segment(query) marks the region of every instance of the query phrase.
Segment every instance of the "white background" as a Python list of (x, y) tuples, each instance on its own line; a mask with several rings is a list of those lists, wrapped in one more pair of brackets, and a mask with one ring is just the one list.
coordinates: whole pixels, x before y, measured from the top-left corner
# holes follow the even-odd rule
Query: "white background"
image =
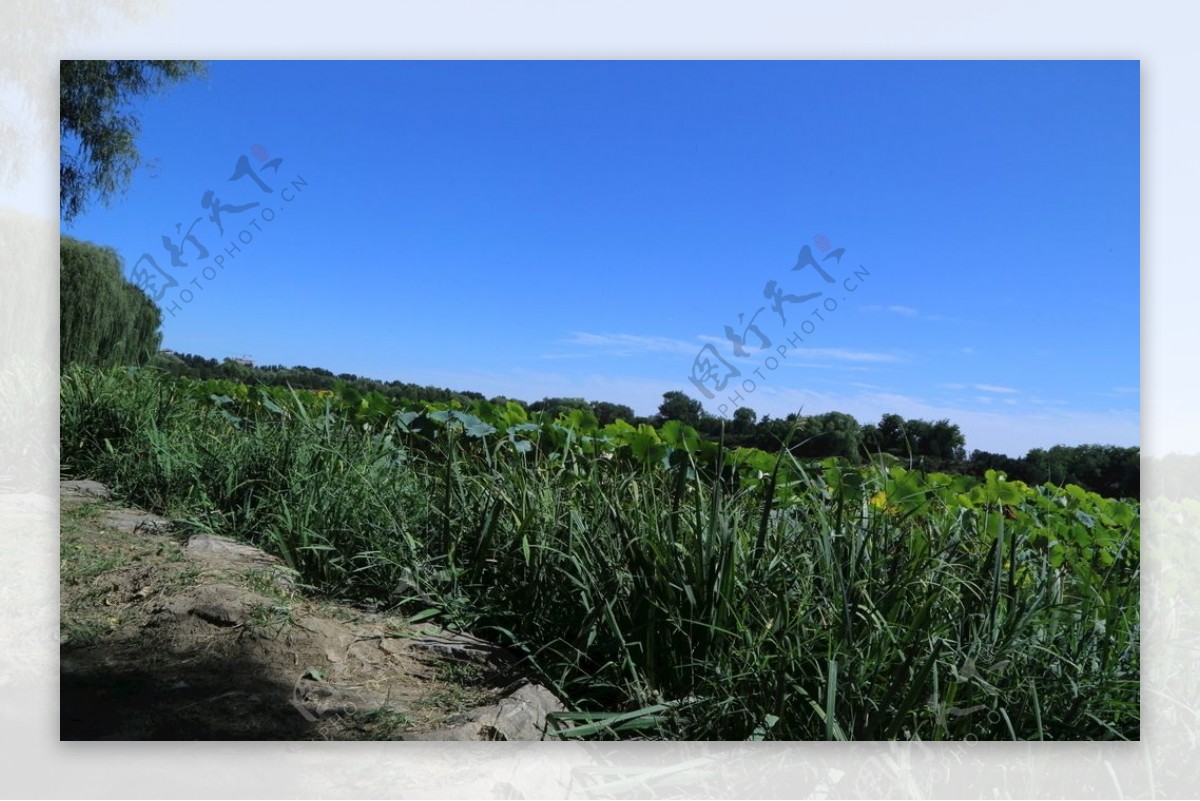
[[(571, 2), (475, 0), (383, 3), (105, 2), (78, 3), (7, 0), (0, 7), (0, 339), (0, 436), (9, 437), (0, 492), (0, 794), (19, 797), (270, 797), (1182, 797), (1200, 788), (1196, 597), (1200, 565), (1180, 562), (1149, 519), (1144, 521), (1143, 742), (1107, 744), (789, 744), (65, 743), (58, 742), (57, 257), (57, 65), (59, 58), (739, 58), (766, 59), (936, 58), (1139, 59), (1142, 71), (1143, 155), (1142, 337), (1143, 447), (1147, 453), (1199, 453), (1193, 300), (1199, 279), (1192, 250), (1198, 180), (1197, 26), (1182, 3), (1012, 2), (1000, 6), (957, 2)], [(1180, 574), (1179, 591), (1164, 592), (1166, 571)]]

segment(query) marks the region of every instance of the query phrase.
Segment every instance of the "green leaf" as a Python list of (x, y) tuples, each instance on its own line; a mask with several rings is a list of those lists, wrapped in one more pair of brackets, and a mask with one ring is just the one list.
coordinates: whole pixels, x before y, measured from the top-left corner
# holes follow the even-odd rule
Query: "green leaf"
[(431, 619), (442, 614), (442, 610), (435, 608), (431, 608), (420, 611), (409, 618), (409, 623), (416, 623)]
[(401, 413), (397, 413), (393, 418), (402, 431), (408, 432), (412, 430), (412, 423), (421, 416), (421, 412), (411, 411), (406, 411)]
[(474, 415), (458, 411), (453, 412), (454, 417), (462, 423), (464, 427), (464, 432), (468, 437), (478, 438), (486, 436), (496, 432), (497, 429)]
[(268, 396), (265, 395), (260, 398), (262, 404), (267, 410), (277, 414), (286, 414), (285, 410), (276, 403)]
[(586, 721), (580, 725), (558, 730), (552, 733), (557, 737), (565, 739), (576, 739), (601, 734), (610, 734), (658, 727), (664, 719), (661, 713), (675, 705), (672, 703), (655, 705), (627, 713), (588, 713), (552, 712), (547, 714), (547, 721), (556, 725), (567, 722)]
[(697, 450), (700, 439), (698, 432), (693, 428), (677, 420), (669, 420), (662, 425), (659, 432), (662, 441), (670, 447), (692, 452)]

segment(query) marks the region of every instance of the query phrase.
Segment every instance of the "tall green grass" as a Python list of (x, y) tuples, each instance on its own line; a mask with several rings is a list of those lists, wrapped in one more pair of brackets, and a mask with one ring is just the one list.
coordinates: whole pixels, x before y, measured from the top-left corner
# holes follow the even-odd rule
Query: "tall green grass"
[(1136, 516), (1123, 527), (1124, 541), (1093, 548), (1072, 497), (1042, 487), (1022, 495), (1001, 481), (977, 490), (975, 504), (949, 479), (827, 462), (815, 467), (797, 463), (784, 452), (758, 481), (731, 481), (722, 465), (702, 465), (681, 448), (662, 465), (629, 462), (571, 435), (528, 449), (463, 415), (397, 415), (381, 426), (359, 426), (298, 398), (255, 420), (238, 416), (227, 402), (194, 397), (181, 383), (150, 371), (73, 369), (62, 378), (62, 458), (65, 471), (106, 481), (129, 499), (171, 513), (193, 528), (231, 534), (280, 554), (319, 593), (434, 615), (514, 648), (573, 710), (551, 720), (558, 736), (714, 739), (1105, 739), (1138, 737), (1138, 569)]

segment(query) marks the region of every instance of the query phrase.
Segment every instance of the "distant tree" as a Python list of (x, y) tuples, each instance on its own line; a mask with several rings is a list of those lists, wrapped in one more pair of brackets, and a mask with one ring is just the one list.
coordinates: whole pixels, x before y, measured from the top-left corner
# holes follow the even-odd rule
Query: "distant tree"
[(1140, 494), (1140, 450), (1135, 447), (1126, 448), (1088, 444), (1079, 446), (1055, 446), (1049, 449), (1032, 449), (1025, 457), (1025, 471), (1029, 481), (1036, 483), (1073, 484), (1109, 497), (1122, 498), (1137, 498)]
[(931, 469), (941, 469), (965, 460), (965, 439), (959, 427), (945, 418), (927, 426), (917, 444), (918, 453), (929, 460), (928, 465)]
[(74, 362), (95, 366), (144, 365), (157, 353), (161, 342), (161, 312), (148, 295), (123, 277), (120, 259), (114, 250), (63, 236), (60, 240), (60, 360), (63, 367)]
[(663, 394), (663, 402), (659, 405), (658, 416), (661, 422), (676, 420), (694, 427), (699, 425), (704, 413), (702, 404), (679, 391), (669, 391)]
[(731, 435), (727, 422), (724, 418), (702, 411), (698, 422), (693, 426), (704, 439), (715, 442), (724, 442), (727, 446), (734, 447), (738, 446), (745, 437), (738, 437)]
[(1039, 448), (1034, 448), (1027, 453), (1024, 459), (1026, 471), (1030, 481), (1037, 483), (1049, 483), (1059, 485), (1066, 483), (1067, 468), (1065, 454), (1060, 450), (1056, 451)]
[(908, 456), (910, 452), (915, 461), (926, 455), (925, 449), (930, 439), (932, 424), (927, 421), (919, 419), (906, 419), (902, 427), (904, 444), (895, 455), (900, 456)]
[(897, 414), (889, 413), (882, 415), (877, 425), (866, 425), (861, 428), (863, 444), (868, 451), (887, 453), (903, 459), (915, 459), (928, 469), (946, 469), (966, 460), (965, 439), (959, 427), (946, 419), (934, 422), (918, 419), (905, 419)]
[(752, 436), (746, 444), (752, 447), (769, 452), (779, 451), (789, 440), (793, 443), (803, 438), (803, 434), (792, 431), (796, 427), (797, 415), (790, 414), (783, 418), (773, 418), (769, 415), (765, 415), (756, 425)]
[(489, 399), (489, 403), (502, 407), (509, 403), (515, 403), (523, 408), (527, 408), (527, 404), (523, 401), (518, 399), (514, 399), (503, 395), (498, 395)]
[(237, 381), (247, 382), (254, 377), (257, 372), (253, 367), (245, 364), (233, 358), (225, 358), (221, 364), (221, 368), (226, 378)]
[(737, 435), (744, 435), (752, 433), (757, 421), (757, 413), (754, 409), (747, 407), (740, 407), (734, 411), (731, 428), (733, 433)]
[(855, 418), (850, 415), (839, 412), (831, 412), (806, 418), (791, 450), (799, 455), (814, 458), (822, 458), (835, 456), (857, 461), (859, 457), (862, 443), (862, 434), (861, 427)]
[(632, 424), (635, 417), (633, 409), (626, 405), (600, 401), (591, 403), (592, 412), (596, 415), (599, 425), (603, 426), (608, 425), (620, 419)]
[(176, 354), (165, 353), (161, 351), (151, 356), (147, 362), (147, 366), (158, 369), (176, 376), (184, 375), (188, 373), (188, 368), (184, 361)]
[(975, 450), (961, 468), (967, 472), (980, 477), (989, 469), (1004, 471), (1009, 479), (1034, 484), (1050, 483), (1058, 486), (1073, 484), (1106, 497), (1136, 499), (1140, 497), (1140, 448), (1094, 445), (1068, 446), (1058, 445), (1047, 449), (1039, 448), (1031, 449), (1022, 459)]
[(65, 60), (60, 62), (60, 215), (68, 224), (82, 211), (93, 194), (106, 203), (118, 192), (125, 191), (141, 158), (135, 142), (141, 122), (131, 109), (131, 101), (141, 96), (160, 91), (168, 86), (204, 73), (203, 63), (198, 61)]
[(1021, 459), (1015, 459), (1004, 454), (993, 453), (981, 450), (973, 450), (964, 467), (968, 473), (982, 478), (988, 469), (1004, 472), (1009, 479), (1016, 480), (1026, 480), (1025, 465)]
[(864, 445), (872, 452), (881, 452), (904, 457), (909, 455), (909, 445), (904, 418), (897, 414), (884, 414), (877, 425), (864, 426), (862, 432)]
[(1111, 492), (1113, 497), (1123, 498), (1140, 499), (1141, 495), (1140, 469), (1141, 465), (1140, 447), (1111, 447), (1104, 484), (1108, 492), (1101, 491), (1105, 494)]
[(591, 412), (591, 404), (583, 398), (547, 397), (529, 404), (528, 409), (532, 412), (541, 412), (551, 419), (555, 418), (574, 409), (583, 409)]

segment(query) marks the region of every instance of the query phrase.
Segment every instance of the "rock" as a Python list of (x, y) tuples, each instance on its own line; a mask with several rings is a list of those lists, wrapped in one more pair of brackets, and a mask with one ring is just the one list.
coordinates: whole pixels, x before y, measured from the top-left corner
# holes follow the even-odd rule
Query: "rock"
[[(135, 534), (165, 532), (171, 528), (171, 523), (164, 518), (138, 509), (118, 508), (104, 510), (103, 519), (105, 524), (122, 532)], [(112, 491), (101, 483), (90, 480), (69, 480), (60, 482), (60, 496), (64, 503), (77, 504), (87, 501), (102, 500), (109, 501), (115, 499)]]
[(112, 492), (104, 485), (98, 482), (89, 480), (68, 480), (60, 482), (60, 492), (63, 497), (83, 499), (100, 498), (108, 501), (113, 497)]
[(185, 547), (185, 554), (190, 557), (205, 559), (209, 561), (218, 561), (224, 565), (239, 568), (260, 569), (268, 573), (279, 588), (286, 591), (294, 589), (296, 582), (296, 575), (278, 559), (253, 546), (226, 537), (205, 534), (191, 536)]
[(552, 712), (560, 712), (565, 709), (558, 698), (540, 685), (530, 683), (522, 686), (495, 705), (475, 709), (468, 713), (471, 720), (452, 728), (438, 731), (405, 735), (405, 740), (438, 741), (442, 740), (459, 741), (485, 741), (492, 740), (515, 741), (535, 741), (544, 739), (547, 726), (547, 715)]
[(475, 719), (481, 724), (479, 739), (520, 741), (543, 739), (547, 725), (547, 713), (564, 711), (564, 707), (557, 697), (540, 685), (530, 683), (521, 687), (493, 707), (483, 709)]
[(227, 558), (232, 561), (259, 562), (266, 564), (278, 564), (277, 560), (255, 547), (221, 536), (205, 534), (191, 536), (187, 543), (186, 548), (188, 555), (201, 555), (212, 554)]
[(106, 510), (104, 518), (105, 523), (120, 531), (132, 534), (149, 533), (149, 534), (166, 532), (170, 529), (172, 524), (166, 519), (151, 513), (127, 509)]

